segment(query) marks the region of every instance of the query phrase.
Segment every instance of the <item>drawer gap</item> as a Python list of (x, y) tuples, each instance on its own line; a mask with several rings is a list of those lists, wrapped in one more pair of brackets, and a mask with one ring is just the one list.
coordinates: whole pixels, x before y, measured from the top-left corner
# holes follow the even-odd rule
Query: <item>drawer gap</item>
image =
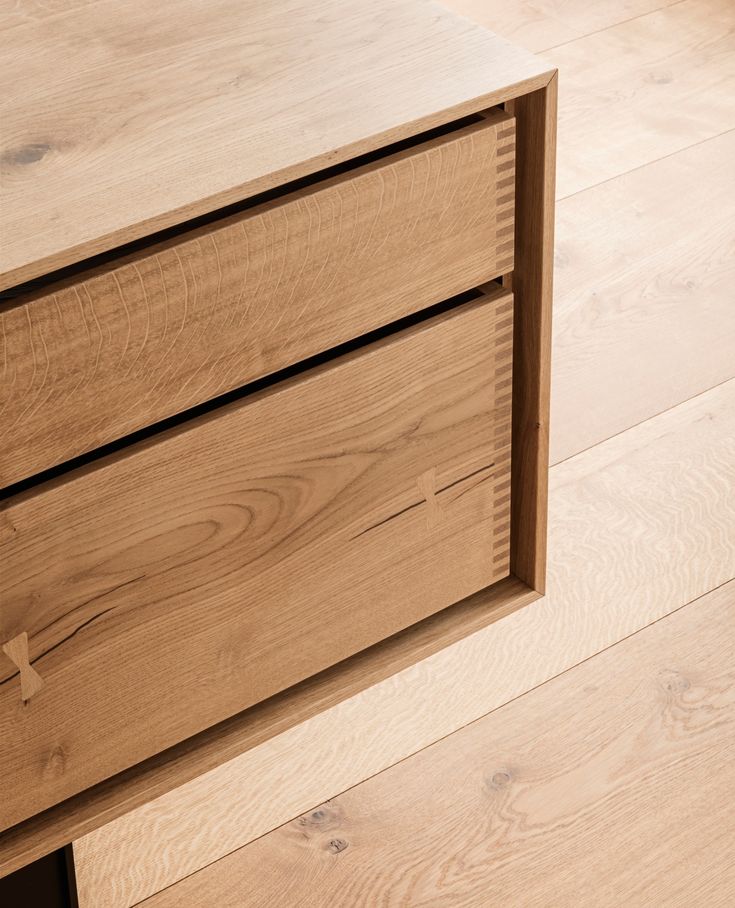
[(53, 284), (78, 278), (85, 273), (102, 266), (108, 266), (118, 260), (157, 244), (177, 238), (194, 229), (206, 226), (224, 218), (245, 212), (261, 204), (279, 199), (299, 190), (306, 189), (330, 178), (345, 174), (364, 165), (369, 164), (483, 121), (489, 111), (467, 116), (347, 160), (272, 189), (157, 232), (49, 273), (39, 278), (12, 287), (0, 292), (0, 307), (4, 308), (3, 304), (11, 305), (15, 299), (29, 293), (42, 291)]
[[(405, 329), (410, 328), (482, 296), (483, 289), (473, 288), (439, 303), (409, 315), (252, 382), (159, 421), (84, 454), (0, 489), (0, 502), (22, 493), (31, 493), (39, 487), (54, 480), (61, 479), (74, 470), (91, 464), (141, 442), (155, 437), (197, 418), (272, 387), (285, 380), (293, 378)], [(500, 279), (483, 284), (485, 291), (500, 287)]]

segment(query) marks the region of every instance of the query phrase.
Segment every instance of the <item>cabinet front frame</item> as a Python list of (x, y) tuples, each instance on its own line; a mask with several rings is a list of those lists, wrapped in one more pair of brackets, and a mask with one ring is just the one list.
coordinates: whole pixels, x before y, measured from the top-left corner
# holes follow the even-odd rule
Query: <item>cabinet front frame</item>
[[(0, 834), (0, 877), (39, 859), (128, 812), (341, 703), (378, 685), (381, 681), (490, 626), (542, 597), (545, 591), (548, 466), (555, 152), (556, 144), (557, 75), (554, 71), (546, 85), (518, 97), (510, 86), (506, 95), (497, 97), (516, 118), (516, 199), (514, 271), (502, 277), (505, 285), (512, 287), (515, 296), (511, 528), (511, 573), (510, 577), (317, 675), (13, 827)], [(487, 106), (487, 99), (478, 99), (473, 112), (478, 113)]]

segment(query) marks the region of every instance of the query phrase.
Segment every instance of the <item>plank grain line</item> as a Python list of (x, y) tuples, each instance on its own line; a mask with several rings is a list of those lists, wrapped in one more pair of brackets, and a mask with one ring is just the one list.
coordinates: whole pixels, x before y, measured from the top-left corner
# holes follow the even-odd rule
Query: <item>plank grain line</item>
[(598, 0), (594, 4), (583, 0), (515, 0), (509, 3), (505, 0), (442, 0), (444, 5), (493, 31), (507, 39), (535, 53), (541, 53), (568, 42), (675, 3), (682, 0)]
[(0, 315), (5, 379), (0, 387), (3, 445), (0, 454), (0, 484), (6, 486), (480, 284), (513, 267), (513, 241), (502, 234), (513, 227), (513, 190), (498, 185), (514, 175), (514, 123), (499, 110), (477, 123), (150, 247), (86, 274), (17, 299)]
[(214, 860), (238, 840), (243, 844), (412, 754), (735, 577), (735, 381), (731, 381), (554, 467), (550, 473), (549, 580), (546, 597), (512, 613), (273, 738), (75, 841), (79, 872), (88, 893), (112, 908), (131, 904)]
[[(44, 680), (43, 690), (24, 705), (13, 663), (0, 664), (0, 731), (3, 739), (2, 772), (17, 784), (2, 800), (2, 829), (254, 704), (508, 575), (510, 502), (501, 478), (509, 476), (511, 396), (497, 384), (512, 374), (513, 295), (496, 288), (463, 306), (186, 424), (178, 429), (8, 500), (3, 514), (16, 531), (1, 546), (4, 567), (0, 584), (0, 639), (28, 633), (31, 663)], [(434, 469), (441, 521), (427, 521), (427, 502), (418, 496), (417, 477)], [(475, 470), (490, 463), (497, 483), (476, 484)]]
[(63, 16), (90, 5), (101, 2), (103, 0), (13, 0), (6, 4), (0, 13), (0, 33), (15, 28), (35, 25), (48, 19)]
[(147, 908), (193, 908), (211, 900), (222, 906), (240, 906), (246, 889), (248, 905), (414, 905), (447, 904), (460, 906), (515, 905), (522, 890), (522, 905), (678, 906), (730, 904), (735, 893), (735, 867), (730, 859), (735, 817), (730, 805), (735, 783), (735, 764), (726, 758), (735, 750), (735, 581), (730, 583), (398, 765), (327, 802), (145, 902)]

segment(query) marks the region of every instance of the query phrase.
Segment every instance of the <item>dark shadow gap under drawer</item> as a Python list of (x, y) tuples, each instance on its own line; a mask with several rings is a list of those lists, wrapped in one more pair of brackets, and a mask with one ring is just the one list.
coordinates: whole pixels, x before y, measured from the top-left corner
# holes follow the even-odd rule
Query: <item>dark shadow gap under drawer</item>
[[(0, 502), (20, 493), (29, 491), (49, 481), (63, 476), (78, 468), (95, 462), (109, 455), (151, 438), (200, 416), (209, 413), (235, 401), (241, 400), (338, 358), (452, 309), (482, 296), (482, 290), (475, 288), (405, 317), (252, 382), (199, 404), (60, 464), (0, 489)], [(499, 279), (484, 286), (501, 285)]]
[(321, 170), (305, 177), (285, 183), (275, 188), (178, 224), (65, 267), (19, 285), (0, 291), (0, 309), (5, 305), (12, 305), (14, 300), (30, 292), (39, 291), (57, 282), (79, 277), (89, 270), (112, 263), (130, 254), (161, 242), (181, 236), (192, 230), (215, 222), (229, 216), (244, 212), (263, 203), (276, 200), (299, 190), (304, 189), (404, 150), (418, 146), (430, 140), (441, 137), (485, 119), (480, 113), (459, 119)]

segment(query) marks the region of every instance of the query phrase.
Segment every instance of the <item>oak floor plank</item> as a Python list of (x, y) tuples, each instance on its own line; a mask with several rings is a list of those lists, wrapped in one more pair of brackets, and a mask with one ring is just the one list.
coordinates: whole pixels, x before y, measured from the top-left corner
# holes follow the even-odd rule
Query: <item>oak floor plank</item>
[(315, 809), (145, 902), (147, 908), (202, 906), (370, 906), (574, 906), (727, 905), (735, 899), (735, 865), (731, 859), (735, 814), (731, 809), (735, 783), (735, 664), (735, 585), (733, 581), (400, 764)]
[(735, 130), (568, 198), (557, 204), (551, 435), (551, 463), (557, 462), (735, 376), (735, 228)]
[(545, 58), (560, 69), (557, 199), (567, 196), (719, 134), (735, 127), (735, 5), (727, 0), (684, 0), (675, 4), (609, 28), (545, 53)]
[(735, 381), (731, 381), (552, 468), (550, 492), (549, 584), (546, 598), (528, 606), (245, 753), (216, 770), (133, 811), (82, 839), (79, 852), (90, 867), (91, 879), (115, 881), (105, 906), (131, 905), (130, 894), (159, 890), (231, 849), (238, 839), (243, 844), (509, 701), (735, 577)]
[(518, 44), (535, 53), (539, 53), (597, 31), (675, 3), (680, 0), (597, 0), (591, 3), (586, 0), (471, 0), (442, 0), (444, 5), (484, 26), (512, 42)]

